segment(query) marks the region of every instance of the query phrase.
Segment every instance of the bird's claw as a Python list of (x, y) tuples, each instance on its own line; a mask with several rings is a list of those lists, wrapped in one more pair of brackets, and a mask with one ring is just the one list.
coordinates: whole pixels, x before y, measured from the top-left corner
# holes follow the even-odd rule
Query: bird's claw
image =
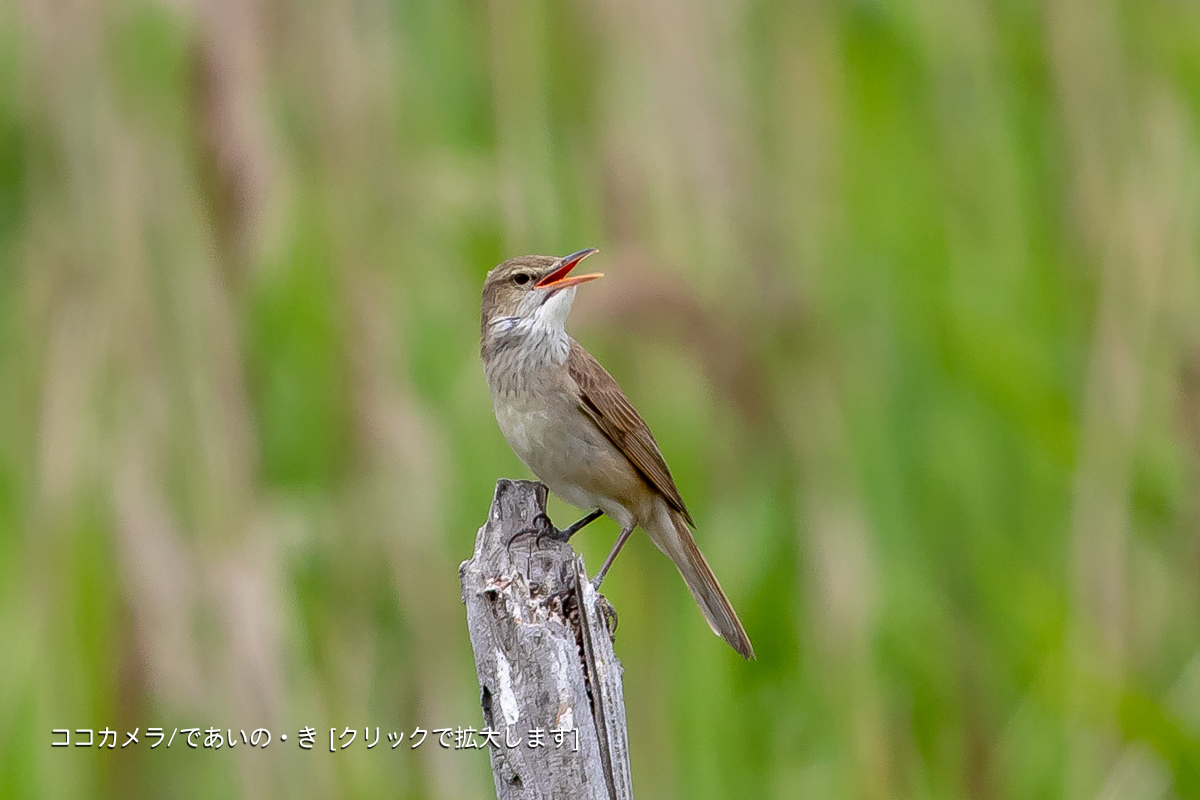
[(540, 549), (542, 540), (547, 538), (559, 542), (565, 542), (569, 540), (569, 534), (560, 530), (554, 526), (546, 513), (540, 511), (533, 519), (531, 525), (511, 535), (505, 544), (508, 549), (520, 538), (531, 535), (535, 536), (534, 547)]
[(614, 640), (619, 620), (616, 610), (607, 600), (603, 595), (598, 595), (598, 605), (604, 618), (605, 624), (609, 634), (610, 640)]

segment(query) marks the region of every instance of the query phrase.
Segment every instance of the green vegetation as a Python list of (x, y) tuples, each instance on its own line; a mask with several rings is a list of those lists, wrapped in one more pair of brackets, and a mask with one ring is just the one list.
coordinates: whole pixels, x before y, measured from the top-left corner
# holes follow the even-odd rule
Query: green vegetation
[[(482, 724), (457, 579), (498, 478), (528, 476), (496, 430), (477, 354), (479, 292), (486, 269), (514, 254), (601, 248), (592, 265), (609, 278), (581, 289), (571, 329), (616, 375), (653, 428), (698, 524), (698, 538), (749, 630), (760, 659), (747, 665), (710, 633), (670, 564), (639, 534), (605, 583), (619, 614), (636, 788), (641, 798), (1200, 798), (1200, 5), (1185, 0), (657, 3), (416, 0), (322, 4), (124, 2), (69, 7), (33, 1), (0, 6), (0, 797), (485, 798), (493, 791), (484, 753), (362, 746), (361, 733)], [(289, 731), (266, 750), (149, 749), (149, 726)], [(143, 731), (127, 750), (51, 749), (52, 727)], [(618, 531), (604, 520), (580, 537), (594, 570)], [(332, 755), (324, 738), (331, 727), (361, 729), (356, 746)], [(316, 751), (295, 748), (295, 730), (316, 727)], [(550, 510), (561, 524), (577, 513), (557, 501)]]

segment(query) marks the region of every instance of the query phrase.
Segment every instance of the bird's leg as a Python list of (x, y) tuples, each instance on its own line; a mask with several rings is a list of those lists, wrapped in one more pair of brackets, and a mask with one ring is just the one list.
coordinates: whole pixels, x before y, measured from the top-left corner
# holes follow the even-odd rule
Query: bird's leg
[(624, 529), (615, 544), (612, 550), (606, 559), (600, 570), (592, 581), (593, 588), (598, 590), (607, 572), (618, 554), (632, 533), (634, 527), (629, 527)]
[(535, 535), (535, 546), (540, 546), (541, 539), (546, 538), (562, 542), (568, 542), (571, 537), (580, 530), (603, 515), (602, 509), (596, 509), (566, 528), (560, 530), (554, 526), (548, 516), (544, 512), (540, 512), (533, 518), (531, 526), (515, 533), (508, 539), (506, 546), (510, 547), (518, 538), (528, 535)]
[(575, 534), (604, 514), (603, 509), (595, 509), (565, 529), (558, 532), (562, 537), (561, 541), (567, 541)]

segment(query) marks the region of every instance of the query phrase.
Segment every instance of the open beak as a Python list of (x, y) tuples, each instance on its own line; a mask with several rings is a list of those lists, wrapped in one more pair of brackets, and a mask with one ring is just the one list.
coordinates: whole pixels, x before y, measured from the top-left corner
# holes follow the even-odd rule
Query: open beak
[(575, 276), (568, 276), (572, 269), (580, 262), (589, 256), (599, 252), (597, 248), (588, 248), (563, 257), (559, 266), (539, 280), (535, 285), (536, 288), (558, 290), (590, 281), (603, 277), (603, 273), (594, 273)]

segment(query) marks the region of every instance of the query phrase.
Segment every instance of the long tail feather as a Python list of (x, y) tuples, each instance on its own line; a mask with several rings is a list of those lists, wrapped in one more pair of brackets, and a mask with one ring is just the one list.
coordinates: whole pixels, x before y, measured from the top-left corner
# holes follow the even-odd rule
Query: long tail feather
[(736, 613), (696, 543), (682, 515), (664, 505), (656, 519), (644, 528), (657, 547), (673, 561), (703, 613), (711, 629), (747, 660), (756, 658), (753, 647)]

